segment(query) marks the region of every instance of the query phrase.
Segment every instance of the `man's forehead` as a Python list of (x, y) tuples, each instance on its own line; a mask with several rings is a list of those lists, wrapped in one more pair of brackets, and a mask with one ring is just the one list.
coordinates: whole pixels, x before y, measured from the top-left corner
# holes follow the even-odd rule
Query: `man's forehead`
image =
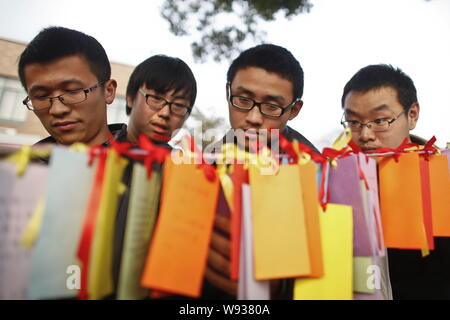
[(380, 104), (382, 105), (361, 107), (357, 108), (349, 106), (345, 106), (344, 110), (346, 114), (353, 115), (357, 115), (361, 113), (372, 113), (374, 114), (382, 112), (389, 112), (393, 111), (393, 108), (387, 104)]
[(47, 83), (51, 86), (59, 86), (77, 82), (82, 84), (97, 78), (91, 70), (89, 65), (84, 57), (80, 55), (71, 55), (52, 60), (47, 62), (34, 62), (27, 65), (24, 68), (25, 79), (28, 87), (30, 90), (34, 85), (41, 86), (46, 86)]

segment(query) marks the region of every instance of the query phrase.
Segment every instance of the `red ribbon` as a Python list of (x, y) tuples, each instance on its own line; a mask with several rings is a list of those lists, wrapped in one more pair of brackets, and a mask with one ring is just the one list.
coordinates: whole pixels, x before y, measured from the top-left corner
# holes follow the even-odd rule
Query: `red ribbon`
[(376, 153), (393, 153), (393, 155), (395, 162), (398, 162), (399, 157), (401, 154), (407, 152), (404, 150), (413, 147), (418, 147), (418, 144), (408, 142), (408, 138), (405, 138), (401, 144), (400, 145), (400, 146), (394, 149), (390, 148), (379, 148), (374, 151)]
[(194, 153), (196, 160), (197, 158), (197, 163), (196, 168), (199, 169), (203, 170), (204, 174), (208, 181), (213, 182), (215, 181), (217, 177), (216, 173), (216, 169), (214, 165), (209, 164), (204, 161), (203, 153), (200, 151), (195, 143), (195, 140), (193, 139), (188, 135), (186, 135), (185, 138), (188, 142), (189, 147), (191, 152)]
[[(144, 161), (144, 165), (147, 171), (147, 177), (150, 178), (154, 161), (155, 162), (159, 163), (163, 163), (166, 157), (171, 151), (166, 148), (157, 146), (145, 135), (141, 134), (139, 137), (139, 147), (143, 150), (147, 151), (146, 155), (142, 156), (142, 160)], [(136, 158), (135, 154), (132, 156)]]
[[(83, 300), (88, 299), (88, 291), (87, 291), (90, 256), (92, 242), (100, 203), (106, 160), (106, 152), (96, 153), (99, 157), (99, 162), (96, 171), (87, 209), (85, 213), (83, 225), (78, 248), (77, 255), (81, 262), (81, 287), (79, 292), (78, 299)], [(95, 146), (92, 150), (99, 150)]]
[(426, 161), (429, 161), (429, 158), (430, 154), (433, 154), (437, 152), (438, 151), (436, 147), (435, 147), (432, 145), (436, 142), (436, 138), (434, 135), (424, 146), (423, 150), (425, 153), (424, 152), (424, 157)]

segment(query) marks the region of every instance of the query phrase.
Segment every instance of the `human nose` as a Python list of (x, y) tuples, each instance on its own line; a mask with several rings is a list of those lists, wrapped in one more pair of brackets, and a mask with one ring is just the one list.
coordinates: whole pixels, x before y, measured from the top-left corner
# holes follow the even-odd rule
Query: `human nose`
[(258, 127), (262, 125), (263, 121), (263, 116), (259, 108), (259, 104), (255, 104), (251, 110), (247, 112), (246, 121), (249, 123), (253, 126), (254, 126)]
[(50, 101), (49, 102), (50, 104), (49, 113), (55, 116), (63, 115), (64, 114), (69, 112), (71, 108), (65, 104), (63, 102), (63, 98), (60, 96), (57, 97), (49, 98)]
[(158, 115), (162, 117), (163, 118), (168, 118), (170, 117), (171, 109), (170, 111), (172, 103), (168, 102), (158, 111)]
[(361, 124), (361, 130), (359, 134), (359, 140), (364, 141), (362, 142), (374, 140), (375, 139), (375, 135), (370, 124)]

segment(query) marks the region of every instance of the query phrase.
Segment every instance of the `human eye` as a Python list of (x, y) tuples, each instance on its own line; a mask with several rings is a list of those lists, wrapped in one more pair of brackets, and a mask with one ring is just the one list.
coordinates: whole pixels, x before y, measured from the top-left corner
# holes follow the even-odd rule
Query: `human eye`
[(173, 103), (173, 106), (180, 109), (187, 108), (188, 108), (188, 106), (184, 104), (180, 103)]
[(63, 90), (67, 93), (77, 93), (83, 90), (83, 88), (77, 88), (75, 89), (69, 89)]
[(379, 118), (374, 120), (373, 119), (373, 123), (375, 123), (377, 125), (383, 125), (389, 121), (389, 119), (385, 118)]
[(37, 99), (45, 99), (49, 96), (49, 92), (43, 91), (36, 91), (30, 94), (30, 98)]
[(233, 102), (238, 105), (242, 107), (249, 107), (253, 104), (252, 99), (241, 96), (236, 96), (233, 98)]
[(355, 128), (360, 128), (360, 122), (356, 120), (347, 120), (343, 123), (346, 123), (346, 126), (352, 128), (352, 129)]

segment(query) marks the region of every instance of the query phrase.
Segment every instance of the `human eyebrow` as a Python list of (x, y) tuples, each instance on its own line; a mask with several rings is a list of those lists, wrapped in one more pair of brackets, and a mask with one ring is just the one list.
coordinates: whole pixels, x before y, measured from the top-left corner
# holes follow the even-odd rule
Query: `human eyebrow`
[(285, 101), (284, 97), (281, 96), (267, 95), (265, 96), (264, 97), (264, 101), (273, 101), (281, 105), (284, 105), (285, 103)]
[(347, 108), (347, 109), (344, 110), (345, 115), (357, 117), (359, 117), (359, 114), (357, 112)]
[(236, 89), (236, 92), (240, 94), (244, 94), (251, 97), (254, 97), (255, 95), (252, 91), (244, 87), (240, 86), (239, 85)]
[[(57, 86), (58, 88), (62, 88), (72, 84), (81, 85), (79, 86), (83, 87), (83, 82), (78, 79), (70, 79), (59, 82)], [(31, 95), (38, 91), (49, 91), (54, 89), (43, 85), (35, 85), (30, 88), (29, 93)]]
[(390, 107), (388, 105), (384, 104), (383, 104), (381, 105), (380, 105), (374, 108), (369, 112), (374, 113), (376, 113), (382, 111), (391, 111)]

